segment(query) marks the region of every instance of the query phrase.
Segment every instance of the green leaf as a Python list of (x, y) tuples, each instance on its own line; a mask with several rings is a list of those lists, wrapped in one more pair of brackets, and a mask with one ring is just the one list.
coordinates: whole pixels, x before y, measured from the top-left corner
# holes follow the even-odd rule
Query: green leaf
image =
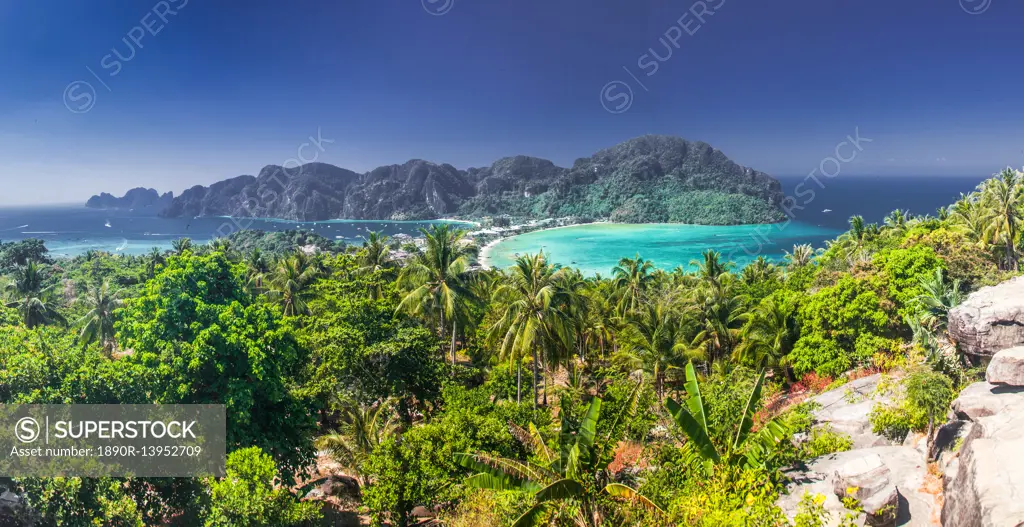
[(703, 458), (716, 462), (720, 461), (720, 457), (704, 428), (701, 424), (673, 399), (669, 398), (666, 402), (666, 408), (675, 421), (683, 431), (696, 448)]
[(584, 489), (583, 485), (576, 481), (571, 479), (562, 479), (537, 492), (536, 499), (540, 502), (569, 499), (578, 497), (584, 493)]
[(765, 370), (762, 370), (751, 392), (742, 414), (736, 437), (733, 445), (734, 449), (738, 449), (745, 439), (753, 425), (753, 420), (755, 407), (759, 403), (761, 391), (765, 377)]
[(644, 496), (634, 489), (630, 487), (617, 483), (611, 483), (604, 488), (605, 493), (614, 498), (624, 500), (640, 506), (649, 511), (664, 514), (663, 510), (655, 504), (648, 498)]
[(690, 414), (697, 422), (706, 436), (707, 434), (707, 428), (705, 410), (702, 399), (692, 361), (687, 363), (685, 370), (685, 376), (686, 380), (684, 385), (687, 396), (686, 403)]
[(598, 419), (599, 419), (602, 400), (595, 397), (592, 401), (584, 418), (581, 424), (579, 434), (579, 443), (584, 451), (588, 456), (591, 454), (595, 439)]
[(534, 527), (538, 525), (543, 515), (549, 507), (549, 503), (538, 503), (518, 518), (512, 527)]
[(565, 472), (564, 474), (566, 478), (573, 479), (577, 478), (580, 471), (579, 468), (579, 457), (580, 453), (579, 449), (579, 445), (577, 442), (569, 451), (565, 466)]
[(534, 423), (530, 422), (529, 425), (529, 433), (534, 443), (535, 453), (543, 459), (549, 465), (554, 462), (554, 454), (548, 446), (546, 445), (540, 432), (537, 428)]
[(457, 464), (479, 473), (466, 479), (465, 484), (480, 488), (503, 490), (520, 490), (528, 492), (535, 492), (542, 487), (533, 480), (540, 475), (528, 465), (512, 460), (479, 454), (475, 455), (460, 453), (456, 453), (453, 458)]

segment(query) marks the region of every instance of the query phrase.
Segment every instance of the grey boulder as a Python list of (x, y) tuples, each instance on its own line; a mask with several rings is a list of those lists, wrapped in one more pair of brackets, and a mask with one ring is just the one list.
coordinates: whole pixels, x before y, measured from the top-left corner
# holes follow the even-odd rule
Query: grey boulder
[(1024, 277), (1018, 277), (997, 285), (982, 288), (970, 294), (964, 302), (949, 312), (948, 319), (948, 330), (950, 335), (958, 344), (963, 351), (978, 358), (990, 357), (999, 351), (1017, 346), (1024, 345)]
[(1024, 346), (1017, 347), (1003, 350), (996, 353), (989, 364), (986, 373), (986, 379), (989, 383), (996, 384), (1003, 384), (1013, 386), (1024, 386)]

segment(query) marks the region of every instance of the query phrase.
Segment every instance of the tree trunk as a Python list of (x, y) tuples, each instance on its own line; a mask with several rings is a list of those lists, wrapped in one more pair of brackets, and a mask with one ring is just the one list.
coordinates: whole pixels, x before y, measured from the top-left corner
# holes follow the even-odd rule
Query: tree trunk
[(538, 360), (536, 345), (534, 345), (532, 349), (533, 365), (532, 364), (533, 372), (533, 399), (534, 409), (536, 409), (538, 405), (539, 393), (538, 389), (539, 385)]
[(452, 328), (451, 351), (451, 355), (453, 374), (456, 366), (456, 350), (457, 322), (457, 318), (453, 316), (452, 323)]
[(548, 405), (548, 383), (551, 373), (548, 367), (549, 366), (545, 361), (543, 372), (542, 371), (544, 388), (543, 389), (543, 405), (546, 406)]
[(441, 354), (442, 358), (442, 362), (447, 362), (446, 351), (444, 348), (444, 343), (446, 335), (446, 320), (443, 310), (440, 316), (440, 320), (439, 333), (441, 342), (440, 349)]
[(521, 357), (515, 362), (517, 363), (516, 386), (516, 400), (517, 404), (521, 404), (521, 361)]

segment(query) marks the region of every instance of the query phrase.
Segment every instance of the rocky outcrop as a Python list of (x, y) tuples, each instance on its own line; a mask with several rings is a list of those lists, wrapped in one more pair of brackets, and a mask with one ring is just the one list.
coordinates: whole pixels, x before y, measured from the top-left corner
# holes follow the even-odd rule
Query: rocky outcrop
[[(583, 217), (634, 222), (681, 222), (727, 224), (780, 221), (784, 218), (779, 208), (783, 197), (780, 183), (766, 174), (736, 164), (708, 144), (664, 136), (642, 136), (577, 160), (571, 168), (559, 167), (547, 160), (525, 156), (501, 158), (489, 167), (460, 170), (450, 165), (420, 160), (381, 167), (362, 174), (320, 162), (294, 167), (266, 166), (257, 176), (243, 175), (206, 186), (193, 186), (161, 209), (166, 217), (198, 216), (268, 217), (308, 221), (343, 218), (389, 220), (438, 218), (448, 216), (478, 217), (503, 215), (520, 218)], [(94, 198), (96, 204), (118, 198), (108, 195)]]
[(927, 464), (919, 452), (912, 448), (901, 446), (882, 446), (830, 454), (813, 460), (804, 467), (800, 467), (784, 472), (790, 481), (786, 488), (786, 494), (780, 497), (778, 504), (789, 518), (793, 518), (797, 510), (797, 505), (805, 493), (825, 495), (826, 499), (823, 505), (831, 514), (829, 526), (837, 525), (850, 511), (844, 507), (838, 493), (848, 492), (847, 483), (857, 483), (865, 489), (858, 496), (863, 497), (874, 512), (884, 512), (876, 521), (883, 523), (892, 521), (891, 516), (885, 516), (884, 511), (893, 512), (885, 507), (891, 503), (896, 492), (895, 525), (923, 526), (938, 525), (937, 506), (935, 496), (926, 491)]
[(986, 376), (987, 381), (993, 384), (1007, 385), (1012, 386), (1024, 386), (1024, 346), (999, 351), (994, 355), (987, 369)]
[(973, 293), (960, 305), (949, 312), (948, 321), (949, 334), (958, 344), (961, 350), (977, 358), (987, 358), (999, 351), (1024, 344), (1024, 277), (1019, 277), (994, 286), (981, 288)]
[(945, 502), (942, 512), (943, 525), (950, 527), (993, 527), (1016, 526), (1024, 522), (1024, 458), (1020, 455), (1024, 450), (1024, 404), (1020, 404), (1018, 397), (1017, 403), (1007, 404), (997, 413), (979, 418), (968, 425), (970, 429), (959, 451), (954, 470), (947, 473), (945, 488)]
[(1013, 407), (1024, 404), (1024, 389), (1015, 387), (995, 385), (987, 382), (973, 383), (965, 388), (953, 402), (951, 406), (951, 418), (976, 422), (981, 418), (997, 414)]
[(155, 189), (139, 188), (130, 189), (121, 199), (108, 193), (103, 193), (91, 197), (86, 204), (87, 208), (110, 210), (117, 210), (143, 212), (158, 213), (166, 209), (173, 202), (173, 194), (169, 192), (161, 195)]
[(892, 445), (891, 441), (880, 435), (873, 433), (869, 414), (876, 403), (889, 403), (891, 398), (885, 393), (879, 393), (878, 386), (882, 375), (876, 374), (861, 378), (814, 397), (810, 400), (820, 406), (811, 413), (817, 424), (829, 423), (833, 430), (850, 436), (854, 443), (852, 448), (866, 448), (875, 446)]
[(1020, 456), (1024, 449), (1024, 363), (1020, 359), (1022, 347), (997, 352), (987, 372), (987, 382), (973, 384), (963, 391), (953, 405), (953, 413), (968, 420), (963, 442), (955, 459), (950, 460), (945, 471), (945, 501), (942, 513), (943, 525), (951, 527), (989, 527), (1016, 526), (1024, 524), (1024, 457)]
[(856, 500), (866, 516), (866, 525), (878, 527), (894, 525), (899, 502), (899, 492), (892, 480), (892, 472), (877, 453), (871, 453), (847, 462), (834, 473), (833, 492), (841, 500), (848, 498)]

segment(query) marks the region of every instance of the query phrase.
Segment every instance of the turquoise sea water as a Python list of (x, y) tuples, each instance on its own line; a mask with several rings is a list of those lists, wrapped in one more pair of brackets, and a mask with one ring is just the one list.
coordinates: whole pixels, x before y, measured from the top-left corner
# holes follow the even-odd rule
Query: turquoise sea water
[(818, 246), (839, 234), (840, 230), (796, 222), (771, 225), (703, 226), (672, 224), (590, 224), (533, 232), (503, 240), (489, 251), (486, 264), (502, 268), (512, 265), (516, 256), (543, 250), (553, 262), (566, 266), (579, 268), (584, 274), (608, 276), (621, 257), (638, 254), (661, 268), (671, 269), (679, 265), (686, 267), (706, 249), (712, 249), (722, 253), (723, 259), (730, 260), (742, 266), (760, 255), (777, 260), (795, 244), (809, 243)]
[[(154, 247), (164, 250), (169, 249), (173, 240), (187, 237), (198, 243), (206, 243), (215, 238), (227, 235), (242, 229), (255, 229), (270, 232), (298, 229), (312, 231), (332, 240), (360, 243), (369, 231), (377, 231), (389, 235), (404, 233), (417, 236), (420, 228), (437, 222), (394, 222), (343, 220), (311, 222), (246, 218), (162, 218), (119, 211), (106, 211), (90, 209), (79, 206), (50, 206), (40, 207), (0, 208), (0, 241), (8, 242), (29, 238), (42, 239), (53, 256), (76, 256), (90, 250), (99, 250), (121, 254), (144, 254)], [(472, 224), (466, 223), (464, 228), (472, 228)]]
[(516, 253), (523, 254), (544, 250), (557, 263), (578, 268), (589, 274), (600, 273), (606, 277), (621, 257), (639, 254), (662, 268), (671, 269), (678, 265), (686, 266), (706, 249), (713, 249), (742, 266), (760, 255), (779, 260), (795, 244), (811, 243), (816, 249), (846, 230), (850, 216), (862, 215), (867, 222), (881, 222), (886, 214), (897, 208), (907, 210), (914, 214), (936, 214), (936, 208), (953, 203), (960, 194), (972, 191), (988, 174), (954, 177), (902, 176), (843, 176), (814, 183), (803, 177), (779, 177), (786, 196), (793, 196), (799, 206), (791, 208), (792, 220), (789, 224), (709, 227), (666, 224), (646, 225), (622, 225), (598, 224), (531, 233), (502, 241), (491, 252), (490, 265), (505, 267), (514, 261)]

